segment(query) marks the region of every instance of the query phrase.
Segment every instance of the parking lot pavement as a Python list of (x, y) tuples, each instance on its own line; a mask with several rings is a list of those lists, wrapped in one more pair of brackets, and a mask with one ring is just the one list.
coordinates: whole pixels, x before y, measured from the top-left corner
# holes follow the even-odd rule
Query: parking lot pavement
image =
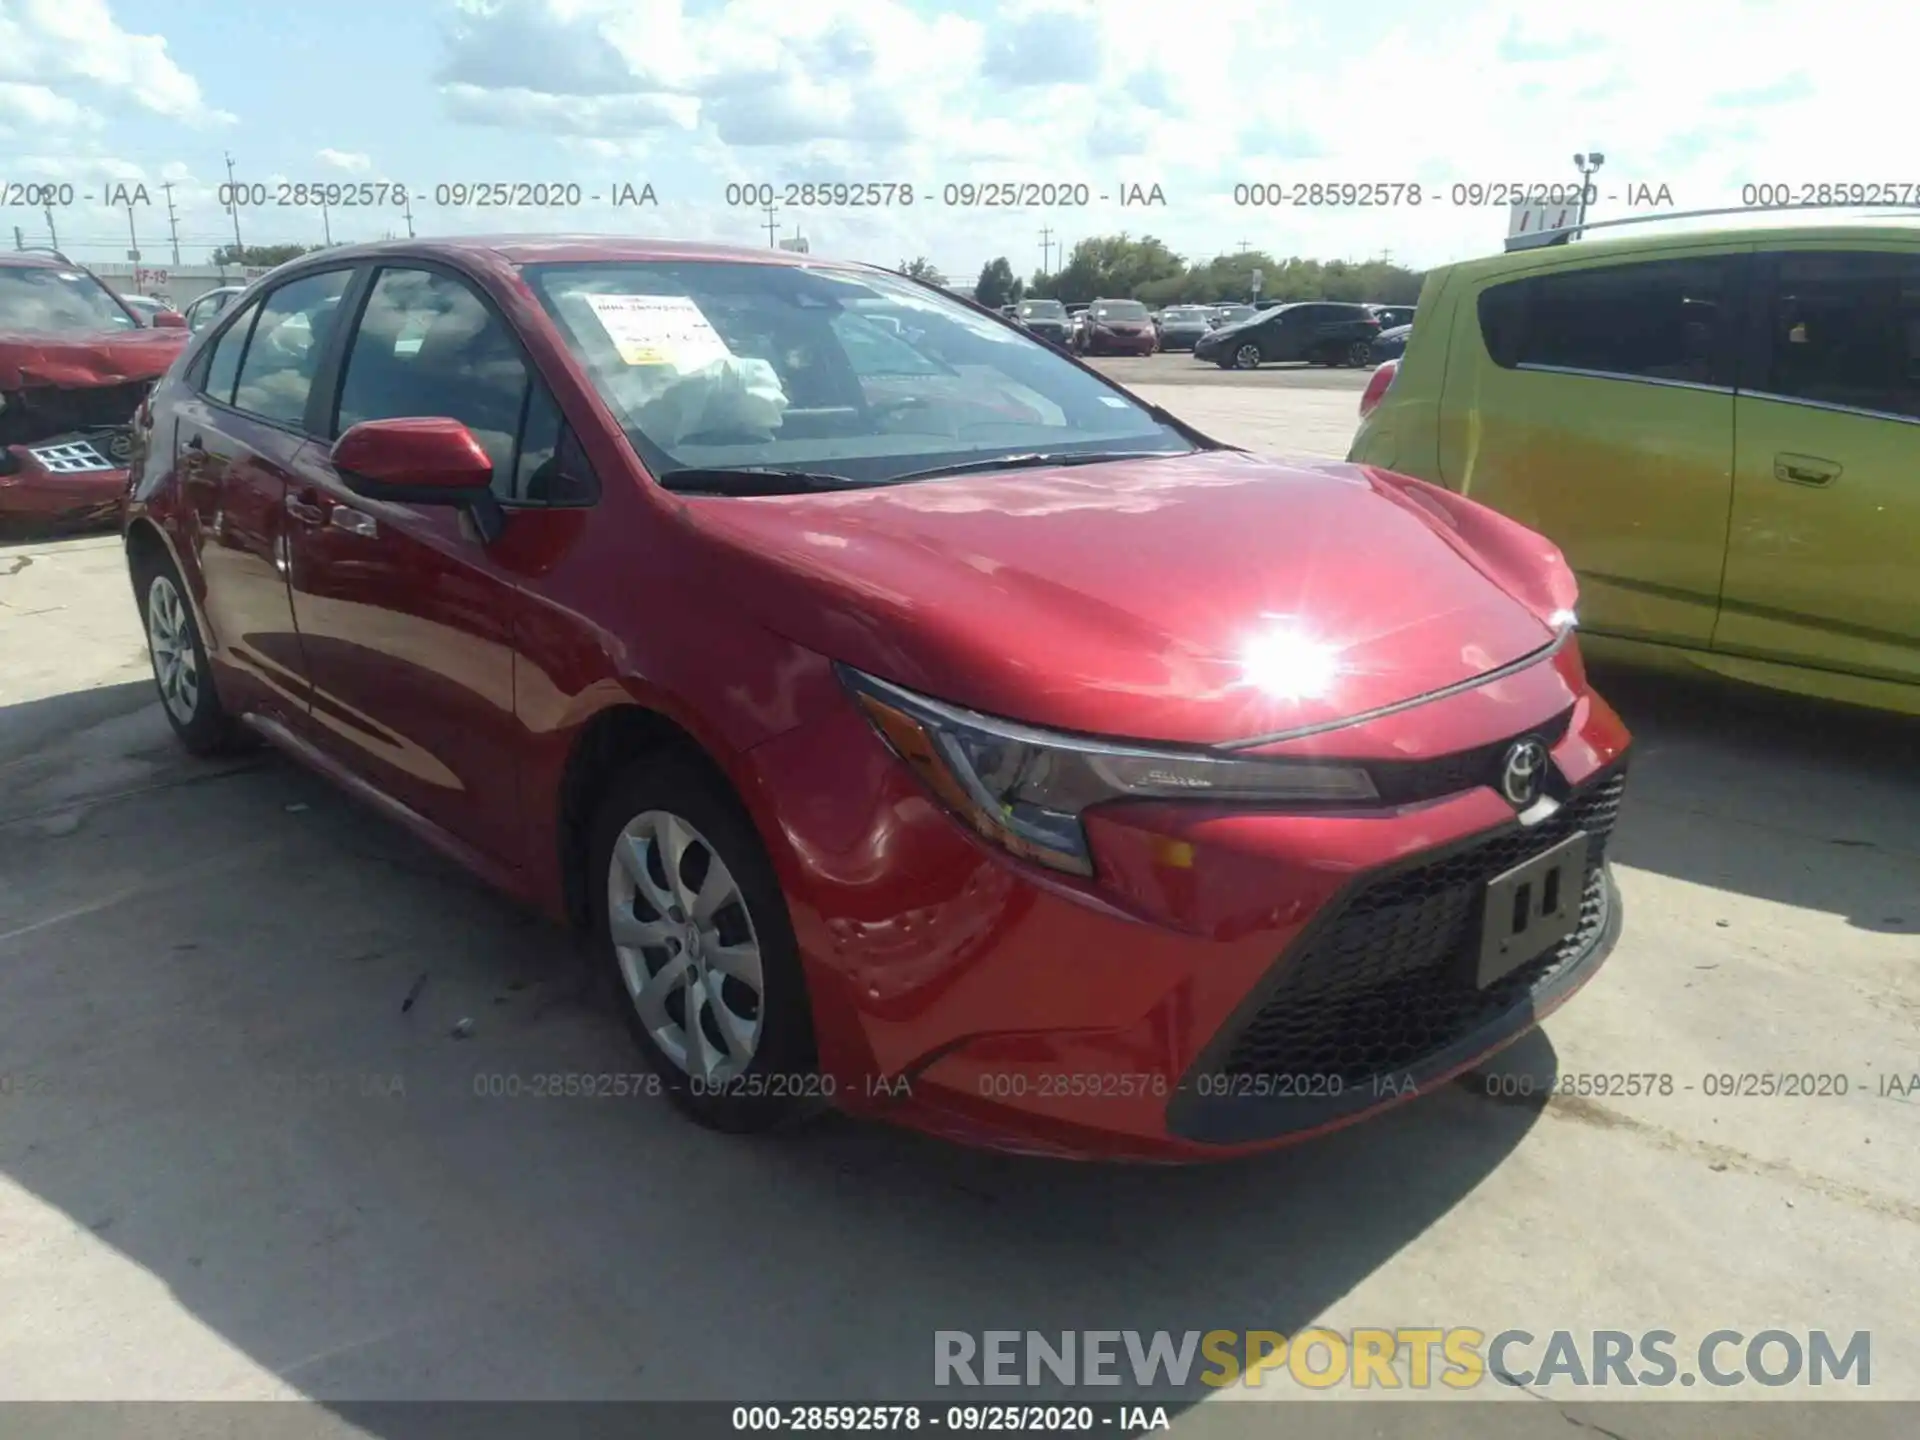
[(1302, 366), (1267, 366), (1255, 371), (1227, 371), (1194, 362), (1188, 354), (1174, 353), (1142, 358), (1098, 359), (1098, 368), (1148, 402), (1165, 407), (1216, 439), (1270, 453), (1316, 459), (1344, 459), (1358, 420), (1358, 403), (1371, 371)]
[[(207, 766), (177, 752), (137, 663), (139, 631), (111, 540), (0, 550), (0, 1372), (0, 1398), (543, 1397), (929, 1398), (935, 1329), (1298, 1329), (1305, 1324), (1674, 1331), (1686, 1345), (1717, 1329), (1871, 1331), (1873, 1396), (1920, 1399), (1920, 1103), (1878, 1093), (1887, 1076), (1920, 1072), (1920, 787), (1915, 727), (1727, 690), (1610, 679), (1639, 745), (1615, 856), (1628, 911), (1624, 940), (1600, 977), (1485, 1078), (1452, 1086), (1371, 1123), (1275, 1156), (1220, 1167), (1125, 1169), (1012, 1160), (843, 1121), (767, 1141), (697, 1131), (657, 1102), (489, 1096), (495, 1078), (639, 1070), (618, 1021), (589, 1000), (570, 946), (316, 779), (268, 754)], [(1185, 391), (1166, 402), (1233, 438), (1317, 433), (1319, 390), (1278, 385)], [(1706, 1076), (1844, 1075), (1846, 1096), (1716, 1098)], [(1480, 1436), (1478, 1412), (1424, 1412), (1411, 1434)], [(1657, 1078), (1634, 1095), (1574, 1093), (1628, 1073)], [(1583, 1400), (1535, 1407), (1559, 1435)], [(1686, 1432), (1607, 1419), (1608, 1432), (1642, 1438)], [(1203, 1434), (1214, 1411), (1203, 1404), (1175, 1427)], [(1301, 1396), (1284, 1378), (1241, 1398)]]

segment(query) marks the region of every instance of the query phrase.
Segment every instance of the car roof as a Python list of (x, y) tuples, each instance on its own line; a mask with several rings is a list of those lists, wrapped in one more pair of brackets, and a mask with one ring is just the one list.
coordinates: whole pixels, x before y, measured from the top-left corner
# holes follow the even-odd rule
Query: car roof
[(394, 255), (452, 258), (479, 255), (493, 256), (515, 265), (593, 261), (696, 261), (746, 263), (811, 268), (868, 269), (872, 266), (771, 249), (700, 242), (579, 233), (575, 234), (501, 234), (391, 240), (339, 246), (299, 257), (299, 261), (351, 262)]
[(1782, 215), (1778, 220), (1729, 227), (1693, 228), (1644, 228), (1629, 233), (1605, 234), (1549, 245), (1535, 246), (1464, 261), (1452, 268), (1475, 275), (1512, 273), (1576, 260), (1632, 259), (1640, 256), (1696, 247), (1775, 244), (1784, 241), (1854, 243), (1879, 241), (1906, 246), (1920, 245), (1920, 222), (1901, 223), (1882, 216), (1824, 220), (1814, 225)]
[(55, 268), (68, 269), (73, 268), (71, 262), (47, 253), (30, 251), (0, 251), (0, 267), (27, 268)]

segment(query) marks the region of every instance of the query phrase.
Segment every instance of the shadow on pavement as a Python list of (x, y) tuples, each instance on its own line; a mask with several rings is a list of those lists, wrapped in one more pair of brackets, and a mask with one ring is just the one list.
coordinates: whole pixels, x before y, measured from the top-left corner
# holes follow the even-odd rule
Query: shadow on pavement
[(1618, 863), (1698, 884), (1845, 917), (1857, 929), (1920, 936), (1920, 721), (1706, 679), (1594, 667), (1594, 682), (1633, 729), (1637, 751), (1620, 830), (1611, 851)]
[[(700, 1132), (656, 1100), (530, 1098), (533, 1076), (640, 1072), (619, 1020), (588, 1000), (578, 957), (560, 934), (494, 896), (322, 782), (266, 757), (242, 769), (173, 771), (173, 782), (75, 803), (74, 820), (51, 832), (40, 817), (0, 823), (0, 1046), (10, 1089), (0, 1107), (0, 1172), (27, 1194), (9, 1199), (8, 1309), (52, 1317), (79, 1297), (110, 1316), (114, 1342), (147, 1329), (157, 1343), (91, 1354), (71, 1342), (87, 1322), (58, 1319), (41, 1341), (16, 1331), (11, 1369), (44, 1394), (99, 1393), (104, 1375), (124, 1394), (262, 1393), (260, 1370), (366, 1424), (354, 1401), (444, 1398), (902, 1399), (932, 1397), (935, 1330), (1295, 1330), (1444, 1216), (1522, 1141), (1538, 1109), (1488, 1103), (1452, 1086), (1362, 1127), (1256, 1161), (1181, 1170), (1068, 1165), (969, 1152), (894, 1130), (835, 1120), (777, 1139), (742, 1140)], [(137, 754), (166, 728), (128, 693), (42, 701), (34, 715), (0, 716), (0, 733), (66, 734), (54, 749), (85, 769), (88, 726), (131, 727), (116, 743)], [(59, 790), (58, 764), (29, 756)]]

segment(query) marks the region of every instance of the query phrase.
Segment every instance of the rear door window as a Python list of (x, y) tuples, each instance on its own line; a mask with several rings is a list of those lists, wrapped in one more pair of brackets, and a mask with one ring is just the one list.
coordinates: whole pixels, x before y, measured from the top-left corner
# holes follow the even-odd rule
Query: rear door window
[(1477, 308), (1488, 355), (1503, 368), (1534, 368), (1731, 387), (1736, 354), (1738, 258), (1717, 256), (1641, 262), (1536, 275), (1488, 287), (1481, 295)]
[(259, 305), (255, 301), (213, 340), (211, 352), (205, 364), (203, 390), (211, 398), (225, 404), (231, 404), (243, 354)]
[(1756, 388), (1780, 397), (1911, 418), (1920, 418), (1920, 255), (1891, 252), (1784, 252), (1772, 257), (1774, 280), (1768, 301), (1765, 373)]

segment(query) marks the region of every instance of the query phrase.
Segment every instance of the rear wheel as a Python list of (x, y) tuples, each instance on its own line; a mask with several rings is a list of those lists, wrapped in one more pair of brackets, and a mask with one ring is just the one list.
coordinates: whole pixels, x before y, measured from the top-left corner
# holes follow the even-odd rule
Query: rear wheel
[(1374, 363), (1370, 343), (1364, 340), (1356, 340), (1348, 347), (1347, 364), (1357, 368), (1365, 368)]
[(832, 1092), (816, 1066), (808, 993), (788, 912), (770, 861), (747, 818), (721, 781), (680, 755), (664, 754), (640, 761), (615, 778), (594, 820), (590, 838), (596, 943), (612, 972), (630, 1031), (673, 1102), (700, 1125), (733, 1133), (760, 1131), (819, 1111)]
[(177, 571), (169, 559), (156, 554), (137, 566), (135, 580), (155, 681), (168, 722), (184, 747), (195, 755), (212, 756), (244, 749), (248, 738), (225, 709), (214, 686), (197, 621)]

